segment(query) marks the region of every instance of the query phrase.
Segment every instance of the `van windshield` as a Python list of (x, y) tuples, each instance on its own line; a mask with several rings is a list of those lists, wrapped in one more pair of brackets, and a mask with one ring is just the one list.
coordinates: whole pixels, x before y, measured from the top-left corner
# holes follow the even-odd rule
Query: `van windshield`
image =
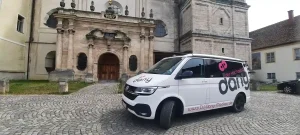
[(165, 59), (160, 61), (152, 67), (147, 71), (144, 73), (154, 74), (171, 75), (173, 72), (177, 67), (179, 65), (183, 58), (181, 57), (177, 57), (175, 58), (171, 58)]

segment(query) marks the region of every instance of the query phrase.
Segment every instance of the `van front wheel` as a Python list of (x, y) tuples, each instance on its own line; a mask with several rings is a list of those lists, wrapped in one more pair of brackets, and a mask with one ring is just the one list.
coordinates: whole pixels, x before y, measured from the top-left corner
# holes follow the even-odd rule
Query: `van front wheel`
[(235, 112), (240, 112), (244, 110), (244, 106), (246, 102), (246, 100), (244, 96), (245, 95), (239, 94), (238, 94), (235, 99), (234, 103), (232, 107), (232, 110)]
[(174, 118), (175, 110), (175, 101), (170, 101), (172, 100), (168, 101), (167, 101), (163, 104), (160, 115), (160, 126), (165, 129), (167, 129), (171, 127), (172, 119)]

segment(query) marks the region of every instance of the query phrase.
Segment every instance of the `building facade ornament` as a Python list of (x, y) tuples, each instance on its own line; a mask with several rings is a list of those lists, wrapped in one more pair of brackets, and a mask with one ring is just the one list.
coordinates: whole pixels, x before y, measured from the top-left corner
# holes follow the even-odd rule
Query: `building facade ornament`
[(94, 1), (91, 1), (90, 11), (91, 10), (93, 12), (95, 10)]

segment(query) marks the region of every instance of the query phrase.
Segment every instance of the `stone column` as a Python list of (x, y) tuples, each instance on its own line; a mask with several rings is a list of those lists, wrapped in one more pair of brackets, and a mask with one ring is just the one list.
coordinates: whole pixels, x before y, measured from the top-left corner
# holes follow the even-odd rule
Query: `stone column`
[(142, 28), (141, 30), (140, 41), (141, 39), (140, 50), (140, 70), (144, 70), (144, 65), (145, 61), (144, 63), (145, 55), (144, 51), (145, 43), (145, 28)]
[(126, 43), (123, 47), (123, 70), (125, 74), (127, 74), (128, 68), (128, 51), (129, 45), (127, 44)]
[(153, 64), (153, 57), (154, 43), (153, 38), (154, 40), (153, 29), (152, 27), (150, 30), (150, 36), (148, 37), (149, 41), (149, 53), (148, 60), (149, 58), (148, 63), (148, 68), (150, 68)]
[(154, 36), (150, 36), (148, 37), (149, 41), (149, 68), (154, 65), (153, 64), (154, 62), (153, 63), (154, 55), (153, 57), (154, 45), (154, 40), (153, 42)]
[[(73, 40), (75, 39), (73, 39), (75, 31), (76, 30), (74, 30), (72, 25), (70, 25), (70, 28), (68, 30), (69, 34), (69, 38), (68, 51), (67, 69), (73, 69), (73, 63), (74, 65), (73, 60), (74, 53), (73, 50), (74, 50), (73, 47)], [(70, 21), (69, 21), (70, 23), (72, 22)], [(72, 23), (73, 25), (73, 22)]]
[(88, 49), (88, 73), (91, 74), (93, 73), (93, 51), (94, 45), (92, 40), (92, 43), (89, 44)]
[(233, 44), (234, 44), (233, 48), (234, 46), (233, 50), (234, 48), (234, 56), (233, 57), (237, 58), (237, 48), (236, 50), (237, 46), (237, 44), (234, 40)]
[(57, 33), (56, 51), (56, 70), (58, 69), (62, 69), (62, 51), (63, 37), (64, 29), (62, 27), (62, 18), (58, 18)]

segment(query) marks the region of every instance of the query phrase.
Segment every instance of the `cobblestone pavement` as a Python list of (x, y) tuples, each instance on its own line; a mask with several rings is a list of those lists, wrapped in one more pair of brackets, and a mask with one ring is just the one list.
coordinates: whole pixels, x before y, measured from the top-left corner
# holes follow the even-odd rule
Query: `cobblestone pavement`
[(130, 114), (122, 108), (121, 101), (121, 96), (116, 94), (112, 94), (112, 90), (115, 84), (96, 84), (71, 95), (63, 96), (52, 95), (34, 96), (0, 96), (0, 135), (13, 134), (35, 135), (37, 134), (46, 135), (59, 134), (57, 135), (68, 134), (97, 134), (101, 135), (122, 134), (126, 135), (155, 134), (181, 135), (186, 134), (202, 134), (204, 135), (213, 134), (285, 134), (290, 135), (300, 133), (300, 97), (298, 96), (284, 94), (273, 92), (252, 92), (252, 98), (250, 103), (246, 105), (245, 111), (236, 114), (231, 112), (226, 109), (222, 109), (183, 116), (179, 118), (174, 122), (174, 126), (168, 130), (163, 130), (158, 127), (154, 121), (142, 120)]

